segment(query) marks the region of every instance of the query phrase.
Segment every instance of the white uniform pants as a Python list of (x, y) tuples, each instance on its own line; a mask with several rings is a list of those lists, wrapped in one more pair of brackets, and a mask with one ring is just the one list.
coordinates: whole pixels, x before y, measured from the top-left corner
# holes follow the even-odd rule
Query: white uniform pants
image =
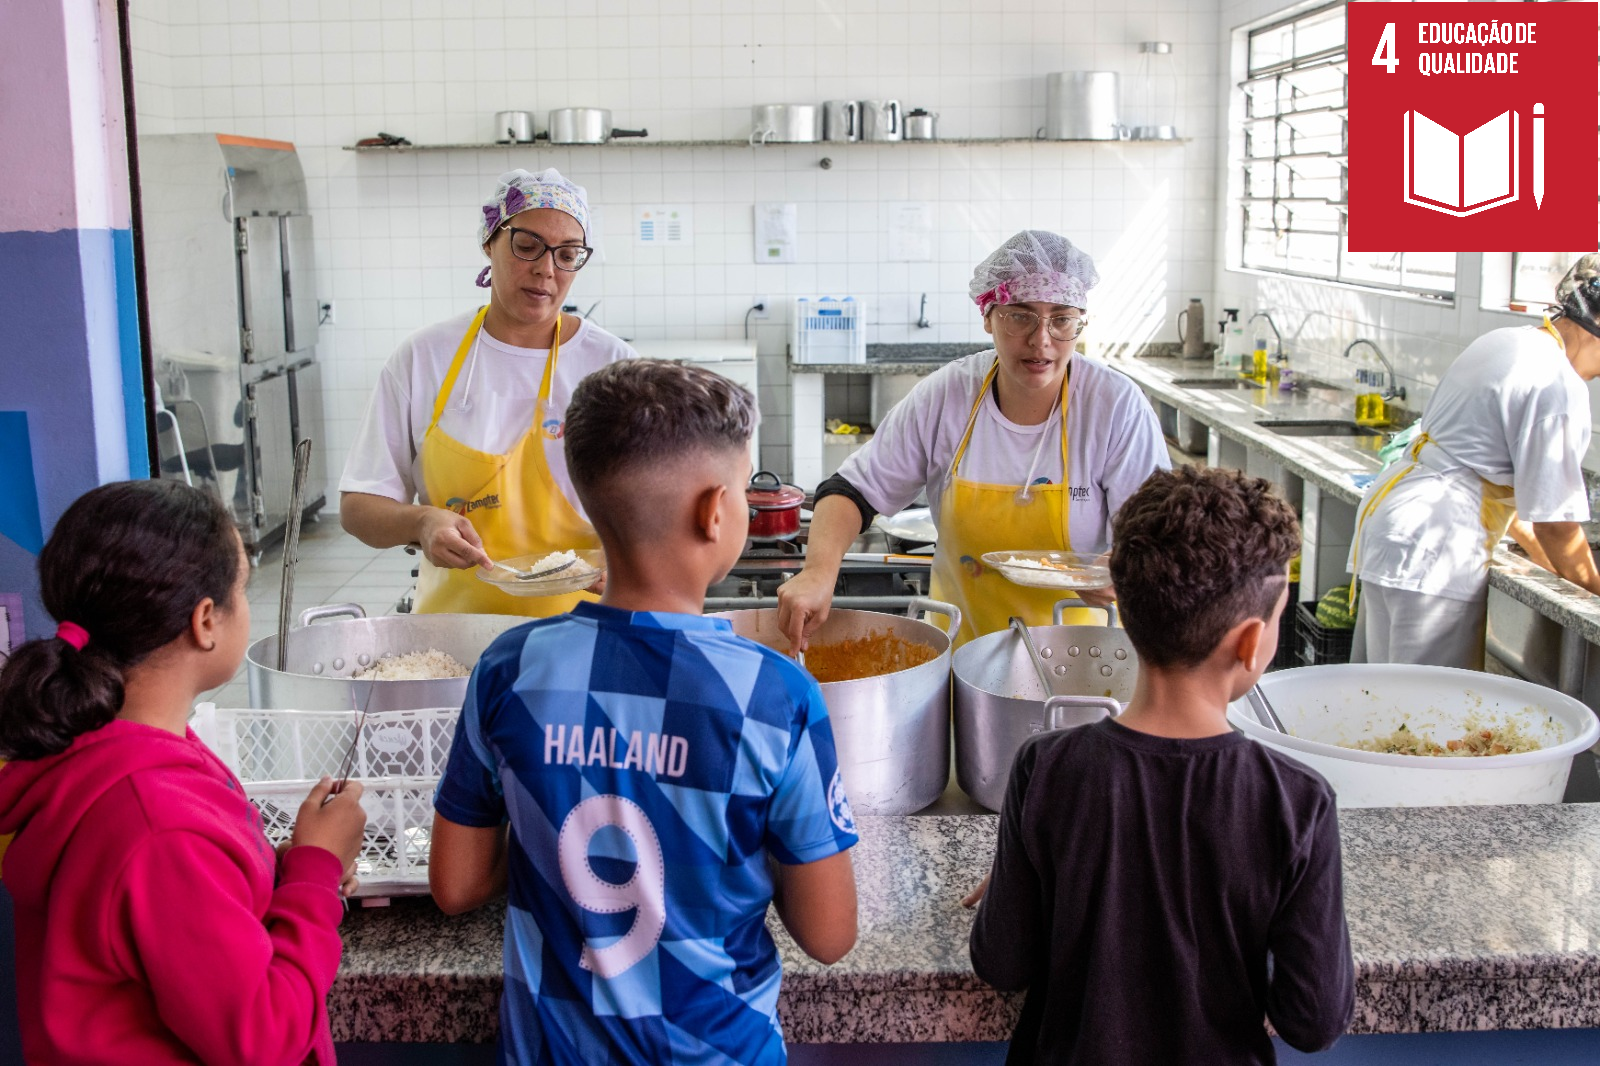
[(1361, 583), (1350, 659), (1354, 663), (1404, 663), (1482, 670), (1484, 665), (1487, 588), (1473, 600), (1457, 600), (1438, 595), (1391, 588), (1370, 582)]

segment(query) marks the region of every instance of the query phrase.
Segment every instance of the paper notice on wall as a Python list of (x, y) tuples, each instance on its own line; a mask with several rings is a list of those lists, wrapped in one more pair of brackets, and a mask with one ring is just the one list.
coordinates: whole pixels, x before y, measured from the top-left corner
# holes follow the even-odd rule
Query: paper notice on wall
[(797, 205), (793, 203), (764, 202), (755, 204), (755, 241), (754, 258), (757, 263), (792, 263), (797, 261)]
[(930, 261), (932, 257), (933, 205), (928, 202), (898, 202), (889, 204), (889, 228), (887, 252), (887, 261), (908, 262)]
[(637, 245), (666, 245), (685, 246), (693, 244), (692, 210), (688, 205), (649, 205), (636, 208), (635, 217), (635, 236)]

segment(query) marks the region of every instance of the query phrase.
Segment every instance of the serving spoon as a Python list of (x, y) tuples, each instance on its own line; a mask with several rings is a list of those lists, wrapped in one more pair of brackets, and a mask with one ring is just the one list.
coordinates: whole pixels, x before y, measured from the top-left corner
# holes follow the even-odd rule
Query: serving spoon
[(562, 572), (574, 566), (578, 560), (575, 558), (543, 570), (535, 570), (531, 567), (527, 570), (521, 570), (498, 561), (492, 561), (493, 567), (503, 570), (511, 574), (516, 580), (523, 581), (546, 578)]

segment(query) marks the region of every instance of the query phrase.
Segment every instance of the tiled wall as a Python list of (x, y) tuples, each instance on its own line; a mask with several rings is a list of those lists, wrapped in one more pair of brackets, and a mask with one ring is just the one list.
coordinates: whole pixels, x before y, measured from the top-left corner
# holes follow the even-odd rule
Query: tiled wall
[[(871, 341), (979, 339), (983, 334), (965, 289), (973, 264), (1013, 230), (1028, 226), (1064, 231), (1097, 257), (1104, 280), (1091, 305), (1099, 340), (1175, 339), (1174, 313), (1192, 295), (1210, 296), (1214, 247), (1219, 24), (1215, 0), (859, 0), (848, 5), (802, 0), (576, 0), (560, 3), (519, 0), (133, 0), (136, 81), (143, 132), (222, 131), (294, 141), (301, 153), (317, 228), (321, 297), (335, 303), (335, 321), (322, 330), (330, 460), (340, 463), (380, 366), (407, 332), (481, 301), (471, 281), (483, 263), (472, 237), (479, 202), (505, 168), (555, 166), (586, 187), (598, 211), (602, 257), (581, 274), (571, 299), (623, 337), (736, 338), (752, 298), (845, 292), (871, 301)], [(751, 103), (885, 97), (940, 112), (939, 135), (1025, 137), (1044, 122), (1044, 75), (1054, 70), (1109, 69), (1125, 73), (1124, 116), (1141, 98), (1139, 40), (1171, 40), (1180, 144), (844, 145), (773, 148), (525, 148), (382, 155), (341, 149), (382, 129), (424, 143), (487, 141), (494, 111), (565, 106), (609, 106), (619, 127), (648, 127), (653, 140), (744, 137)], [(764, 466), (790, 469), (785, 310), (753, 324), (761, 352)], [(753, 254), (753, 203), (779, 200), (798, 204), (799, 262), (756, 266)], [(936, 221), (930, 261), (885, 262), (889, 203), (931, 201)], [(631, 234), (634, 206), (668, 203), (693, 207), (693, 246), (669, 249), (635, 246)], [(925, 291), (932, 330), (912, 326)]]
[[(1211, 319), (1221, 318), (1212, 308), (1239, 307), (1241, 320), (1259, 310), (1269, 311), (1284, 335), (1291, 363), (1329, 382), (1350, 383), (1356, 364), (1341, 353), (1356, 338), (1372, 339), (1395, 364), (1400, 384), (1407, 389), (1406, 405), (1419, 412), (1449, 365), (1467, 344), (1491, 329), (1539, 322), (1539, 316), (1505, 311), (1505, 282), (1495, 285), (1494, 273), (1509, 274), (1508, 254), (1461, 253), (1456, 256), (1456, 294), (1450, 303), (1363, 290), (1284, 276), (1227, 269), (1229, 232), (1226, 218), (1220, 218), (1216, 230), (1216, 303), (1207, 305)], [(1289, 7), (1283, 0), (1223, 0), (1216, 37), (1217, 69), (1230, 73), (1241, 30), (1275, 17)], [(1217, 84), (1217, 113), (1225, 130), (1234, 75)], [(1585, 466), (1600, 472), (1600, 435), (1597, 431)], [(1600, 386), (1590, 383), (1591, 407), (1600, 414)], [(1218, 173), (1218, 189), (1226, 189), (1226, 173)], [(1487, 292), (1483, 281), (1486, 266), (1491, 277)], [(1308, 2), (1301, 9), (1319, 6)]]

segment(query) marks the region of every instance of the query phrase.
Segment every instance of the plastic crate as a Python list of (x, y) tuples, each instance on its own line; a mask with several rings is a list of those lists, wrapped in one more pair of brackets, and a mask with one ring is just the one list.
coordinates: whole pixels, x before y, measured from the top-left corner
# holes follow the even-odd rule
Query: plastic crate
[(1273, 661), (1268, 666), (1268, 671), (1292, 668), (1301, 665), (1298, 624), (1298, 582), (1291, 582), (1288, 586), (1288, 600), (1279, 620), (1279, 634), (1277, 648)]
[[(434, 793), (449, 754), (460, 709), (450, 707), (367, 713), (349, 775), (363, 784), (361, 803), (369, 818), (357, 866), (362, 897), (425, 893)], [(338, 776), (354, 740), (361, 712), (221, 708), (201, 703), (192, 724), (197, 734), (237, 776), (261, 816), (266, 835), (275, 846), (290, 837), (297, 810), (316, 781), (323, 775)]]
[(850, 297), (839, 298), (827, 297), (815, 298), (799, 297), (794, 300), (790, 325), (791, 358), (795, 364), (860, 364), (865, 362), (866, 334), (865, 308), (862, 302)]
[(1299, 658), (1302, 665), (1316, 665), (1346, 663), (1350, 661), (1353, 629), (1341, 629), (1325, 627), (1316, 620), (1314, 605), (1302, 603), (1297, 608), (1297, 619)]

